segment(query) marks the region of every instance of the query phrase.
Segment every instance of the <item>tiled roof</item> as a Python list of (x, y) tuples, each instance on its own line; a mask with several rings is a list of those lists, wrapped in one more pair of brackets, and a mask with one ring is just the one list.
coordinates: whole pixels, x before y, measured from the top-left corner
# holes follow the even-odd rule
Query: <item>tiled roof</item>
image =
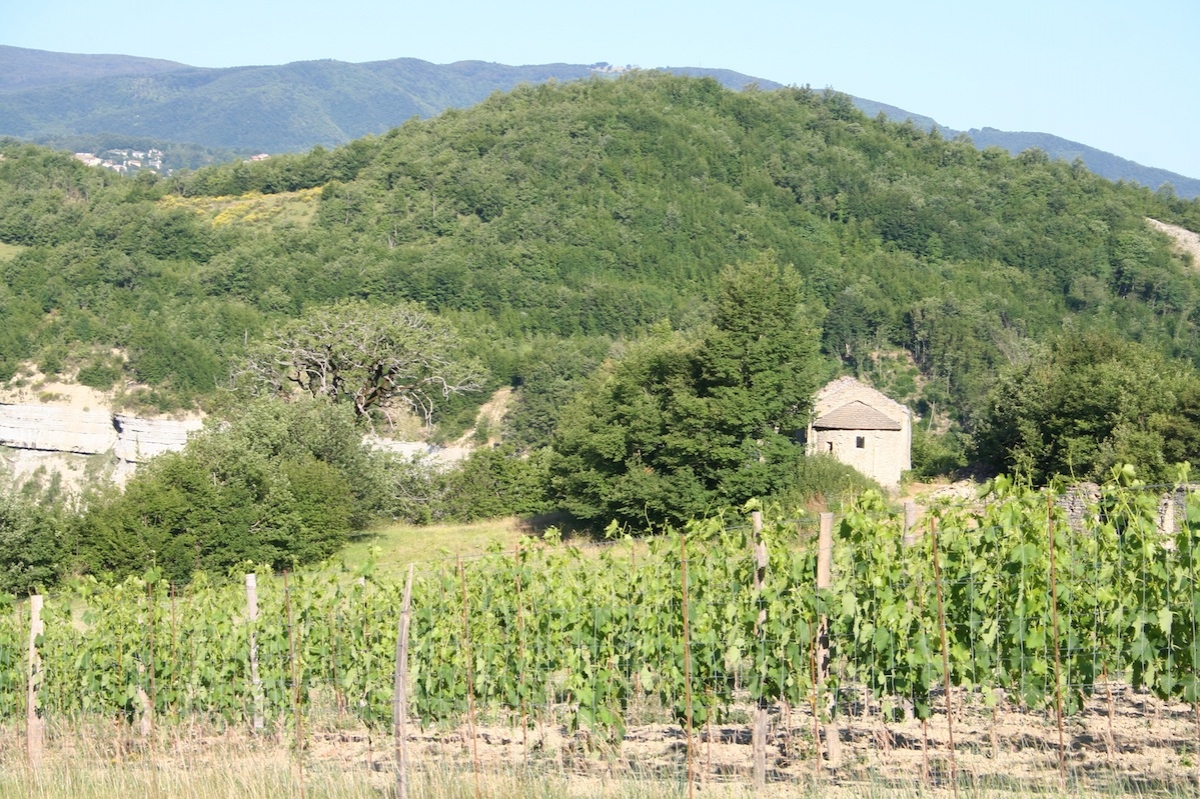
[(889, 430), (898, 431), (902, 429), (899, 423), (861, 401), (854, 401), (841, 406), (814, 421), (812, 426), (816, 429), (876, 430)]

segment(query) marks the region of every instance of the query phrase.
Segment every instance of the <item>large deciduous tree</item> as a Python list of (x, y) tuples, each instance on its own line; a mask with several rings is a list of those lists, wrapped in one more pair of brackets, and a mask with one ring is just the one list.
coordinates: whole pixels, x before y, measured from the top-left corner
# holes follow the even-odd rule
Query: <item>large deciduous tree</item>
[(681, 522), (715, 507), (782, 492), (793, 479), (798, 451), (792, 438), (806, 423), (818, 377), (817, 343), (820, 339), (812, 315), (804, 308), (802, 284), (795, 270), (767, 256), (724, 270), (711, 329), (693, 337), (662, 328), (653, 337), (630, 348), (623, 357), (607, 364), (564, 414), (553, 441), (552, 484), (566, 511), (589, 522), (615, 519), (623, 523), (654, 527)]
[(406, 407), (430, 424), (436, 403), (452, 394), (481, 388), (481, 368), (476, 360), (464, 354), (456, 331), (448, 322), (409, 302), (377, 307), (362, 301), (345, 301), (313, 310), (270, 331), (253, 350), (239, 376), (249, 377), (251, 383), (284, 397), (298, 388), (315, 397), (324, 397), (336, 402), (350, 402), (361, 418), (375, 409), (386, 415), (396, 406)]

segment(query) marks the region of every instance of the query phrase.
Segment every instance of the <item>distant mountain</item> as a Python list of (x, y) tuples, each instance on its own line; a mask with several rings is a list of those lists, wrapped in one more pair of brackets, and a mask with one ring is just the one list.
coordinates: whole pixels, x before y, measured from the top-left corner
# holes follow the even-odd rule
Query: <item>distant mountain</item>
[[(335, 145), (370, 134), (380, 134), (415, 116), (430, 117), (448, 108), (473, 106), (495, 91), (507, 91), (520, 84), (579, 80), (601, 72), (589, 66), (564, 64), (512, 66), (475, 61), (439, 65), (417, 59), (402, 59), (354, 64), (331, 60), (296, 62), (287, 65), (217, 69), (186, 67), (132, 77), (107, 75), (86, 80), (0, 94), (0, 134), (39, 141), (74, 134), (116, 134), (191, 142), (208, 147), (239, 149), (251, 148), (269, 152), (305, 150), (315, 145)], [(767, 89), (780, 86), (728, 70), (683, 68), (673, 71), (700, 76), (710, 76), (737, 90), (755, 82)]]
[(1015, 154), (1034, 147), (1042, 149), (1053, 159), (1072, 161), (1079, 157), (1090, 170), (1111, 180), (1123, 180), (1156, 189), (1165, 184), (1170, 184), (1178, 196), (1190, 199), (1200, 196), (1200, 180), (1183, 176), (1163, 169), (1148, 167), (1101, 150), (1049, 134), (1033, 132), (1009, 132), (986, 127), (982, 129), (972, 129), (966, 132), (978, 148), (999, 146)]
[(939, 124), (932, 118), (910, 112), (895, 106), (860, 98), (852, 98), (855, 105), (870, 117), (882, 113), (888, 118), (900, 122), (908, 119), (926, 131), (935, 128), (948, 139), (963, 134), (967, 135), (978, 148), (1000, 147), (1015, 155), (1031, 148), (1041, 149), (1053, 159), (1072, 162), (1077, 158), (1081, 159), (1090, 171), (1110, 180), (1132, 182), (1154, 189), (1169, 183), (1178, 196), (1188, 199), (1200, 197), (1200, 180), (1157, 168), (1148, 167), (1105, 151), (1050, 134), (1037, 132), (1010, 132), (988, 127), (966, 131), (959, 131)]
[(711, 77), (727, 88), (740, 91), (753, 87), (764, 91), (768, 91), (785, 88), (784, 84), (760, 78), (745, 75), (731, 70), (688, 67), (668, 67), (658, 68), (664, 71), (681, 76), (694, 77)]
[(937, 127), (941, 133), (949, 138), (953, 138), (958, 133), (940, 125), (932, 118), (910, 112), (895, 106), (863, 98), (852, 97), (853, 102), (856, 107), (868, 116), (874, 117), (881, 113), (889, 119), (900, 122), (910, 120), (916, 125), (927, 131)]
[(0, 45), (0, 92), (20, 91), (104, 78), (144, 76), (185, 69), (186, 65), (170, 61), (121, 55), (99, 55), (69, 54)]
[[(473, 60), (441, 65), (410, 57), (357, 64), (331, 60), (296, 62), (284, 65), (204, 69), (167, 61), (115, 55), (76, 55), (0, 46), (0, 134), (55, 145), (100, 137), (109, 142), (122, 137), (155, 142), (165, 150), (167, 142), (180, 142), (210, 153), (287, 152), (340, 144), (366, 135), (383, 133), (412, 117), (430, 117), (447, 109), (473, 106), (495, 91), (507, 91), (523, 83), (564, 82), (620, 72), (606, 64), (585, 65), (557, 64), (513, 66)], [(1200, 197), (1200, 180), (1138, 164), (1100, 150), (1044, 133), (1012, 133), (986, 128), (966, 132), (978, 147), (1000, 146), (1014, 153), (1037, 146), (1054, 158), (1082, 159), (1090, 170), (1111, 180), (1125, 180), (1156, 188), (1167, 182), (1183, 198)], [(665, 66), (664, 71), (687, 76), (713, 78), (729, 89), (782, 89), (782, 84), (724, 69)], [(851, 98), (857, 107), (872, 117), (880, 113), (895, 121), (909, 119), (926, 130), (937, 127), (948, 139), (960, 134), (930, 118), (874, 100)]]

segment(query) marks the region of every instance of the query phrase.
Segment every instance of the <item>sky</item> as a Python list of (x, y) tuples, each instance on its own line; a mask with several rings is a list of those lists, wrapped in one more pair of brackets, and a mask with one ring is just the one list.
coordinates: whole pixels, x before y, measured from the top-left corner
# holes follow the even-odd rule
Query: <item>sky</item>
[(1200, 179), (1200, 0), (1011, 0), (999, 3), (877, 0), (739, 0), (547, 2), (543, 0), (457, 0), (453, 2), (330, 0), (129, 0), (115, 5), (75, 0), (0, 0), (0, 44), (70, 53), (111, 53), (167, 59), (205, 68), (327, 59), (357, 62), (413, 57), (439, 63), (471, 59), (517, 65), (559, 62), (724, 68), (785, 84), (828, 87), (932, 117), (946, 127), (1047, 132), (1142, 163)]

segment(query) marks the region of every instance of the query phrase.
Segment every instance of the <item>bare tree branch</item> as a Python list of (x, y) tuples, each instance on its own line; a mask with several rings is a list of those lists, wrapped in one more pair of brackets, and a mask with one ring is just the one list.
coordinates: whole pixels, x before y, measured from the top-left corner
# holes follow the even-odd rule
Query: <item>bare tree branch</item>
[(235, 381), (250, 385), (252, 391), (287, 396), (297, 389), (338, 402), (349, 401), (361, 417), (377, 409), (385, 414), (394, 407), (406, 407), (430, 424), (435, 405), (452, 394), (481, 389), (483, 371), (476, 360), (463, 354), (458, 336), (448, 323), (413, 304), (374, 306), (361, 301), (346, 301), (318, 308), (271, 331), (234, 374)]

